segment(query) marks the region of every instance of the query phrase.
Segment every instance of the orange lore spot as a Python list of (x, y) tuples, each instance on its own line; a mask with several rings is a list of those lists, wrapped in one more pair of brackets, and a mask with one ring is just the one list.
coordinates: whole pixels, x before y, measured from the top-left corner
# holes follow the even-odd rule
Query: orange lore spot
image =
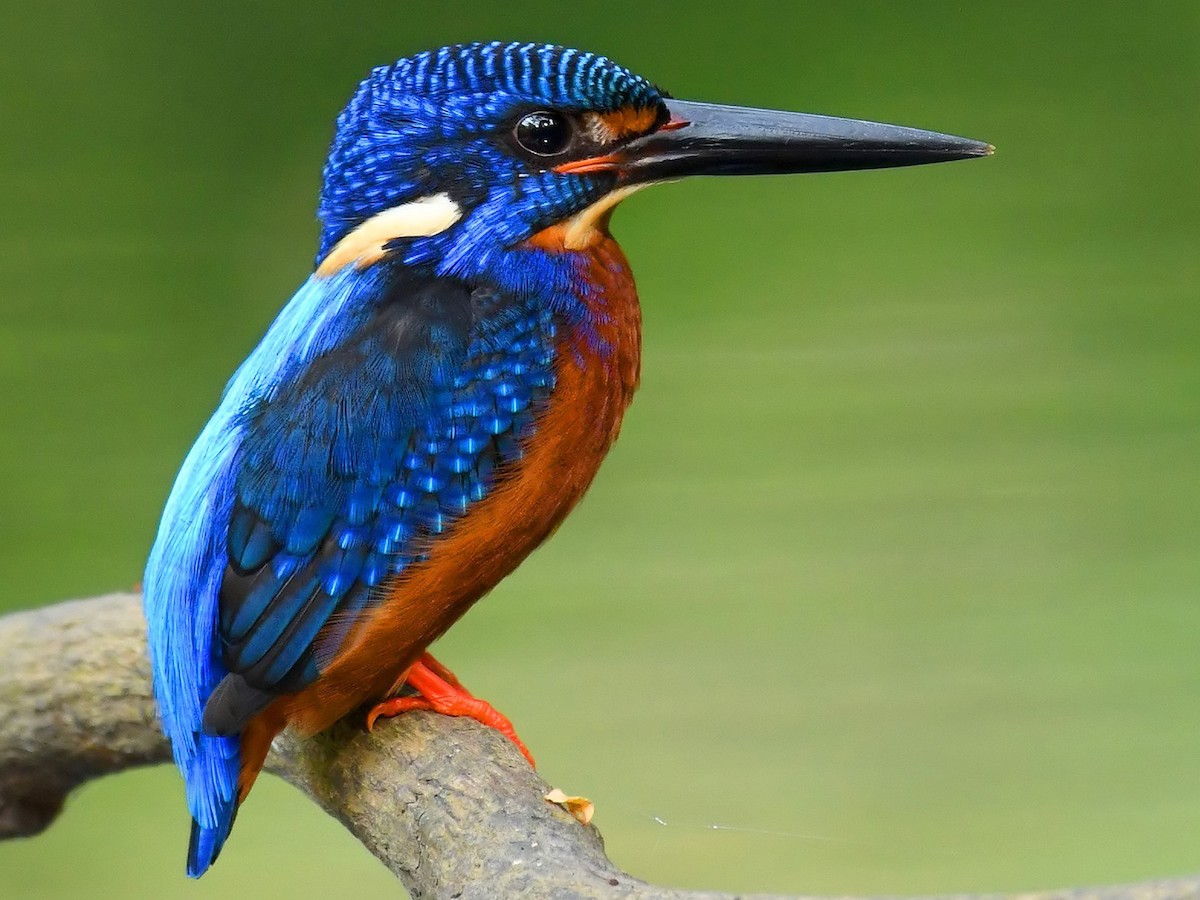
[(587, 116), (589, 125), (601, 129), (606, 133), (608, 141), (615, 141), (631, 136), (644, 134), (653, 129), (658, 121), (659, 111), (657, 107), (636, 108), (632, 107), (624, 107), (615, 111), (604, 113), (592, 113)]
[[(658, 110), (625, 108), (612, 113), (589, 113), (583, 118), (595, 141), (605, 145), (619, 142), (626, 138), (640, 136), (655, 131), (671, 131), (680, 129), (691, 123), (675, 116), (658, 125)], [(561, 174), (587, 174), (618, 169), (628, 158), (618, 149), (613, 152), (567, 162), (554, 167), (554, 171)]]

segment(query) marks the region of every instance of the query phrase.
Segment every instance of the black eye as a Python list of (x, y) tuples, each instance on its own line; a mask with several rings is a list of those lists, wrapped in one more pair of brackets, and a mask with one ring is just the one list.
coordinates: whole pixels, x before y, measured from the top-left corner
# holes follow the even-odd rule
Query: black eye
[(515, 139), (523, 149), (540, 156), (555, 156), (566, 150), (571, 142), (573, 131), (570, 121), (563, 114), (553, 111), (537, 111), (528, 114), (521, 118), (514, 131)]

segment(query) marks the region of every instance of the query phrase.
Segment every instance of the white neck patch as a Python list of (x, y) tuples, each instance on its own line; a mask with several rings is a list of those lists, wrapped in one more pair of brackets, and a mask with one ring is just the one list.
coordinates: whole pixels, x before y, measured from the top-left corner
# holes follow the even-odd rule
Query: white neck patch
[(580, 250), (592, 246), (601, 236), (598, 226), (602, 218), (618, 204), (637, 191), (650, 185), (646, 184), (637, 184), (616, 188), (565, 221), (564, 242), (565, 249)]
[(445, 192), (417, 199), (383, 211), (362, 223), (342, 238), (327, 254), (316, 269), (316, 276), (327, 277), (352, 264), (363, 270), (383, 257), (385, 245), (395, 239), (409, 237), (427, 237), (441, 233), (457, 222), (462, 216), (462, 208)]

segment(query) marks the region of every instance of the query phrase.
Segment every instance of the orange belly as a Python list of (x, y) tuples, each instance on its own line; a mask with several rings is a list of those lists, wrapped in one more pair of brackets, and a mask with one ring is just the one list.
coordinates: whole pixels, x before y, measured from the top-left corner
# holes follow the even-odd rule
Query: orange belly
[[(429, 546), (427, 560), (405, 572), (388, 590), (388, 594), (352, 630), (341, 648), (313, 684), (296, 695), (279, 698), (243, 731), (243, 795), (253, 781), (274, 735), (287, 723), (308, 734), (323, 730), (362, 703), (384, 699), (420, 654), (474, 603), (507, 575), (553, 531), (585, 493), (619, 431), (622, 418), (636, 388), (640, 369), (640, 312), (632, 277), (623, 253), (607, 233), (597, 232), (595, 241), (579, 256), (588, 282), (601, 350), (578, 334), (559, 335), (554, 394), (537, 418), (520, 463), (498, 473), (493, 491)], [(560, 229), (549, 229), (535, 238), (541, 247), (552, 246), (562, 238)]]

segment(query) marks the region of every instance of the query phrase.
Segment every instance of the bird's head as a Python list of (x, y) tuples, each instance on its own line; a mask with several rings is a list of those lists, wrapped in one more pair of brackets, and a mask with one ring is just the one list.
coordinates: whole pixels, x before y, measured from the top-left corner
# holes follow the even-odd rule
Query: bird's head
[(588, 245), (617, 201), (645, 184), (696, 174), (786, 173), (908, 165), (983, 155), (991, 151), (987, 144), (930, 132), (847, 119), (676, 101), (647, 80), (601, 56), (556, 45), (497, 43), (454, 45), (412, 56), (371, 72), (340, 116), (324, 173), (319, 212), (323, 226), (317, 271), (336, 272), (348, 265), (365, 266), (393, 252), (412, 264), (429, 264), (443, 274), (470, 275), (488, 272), (499, 256), (552, 226), (561, 226), (566, 249)]

